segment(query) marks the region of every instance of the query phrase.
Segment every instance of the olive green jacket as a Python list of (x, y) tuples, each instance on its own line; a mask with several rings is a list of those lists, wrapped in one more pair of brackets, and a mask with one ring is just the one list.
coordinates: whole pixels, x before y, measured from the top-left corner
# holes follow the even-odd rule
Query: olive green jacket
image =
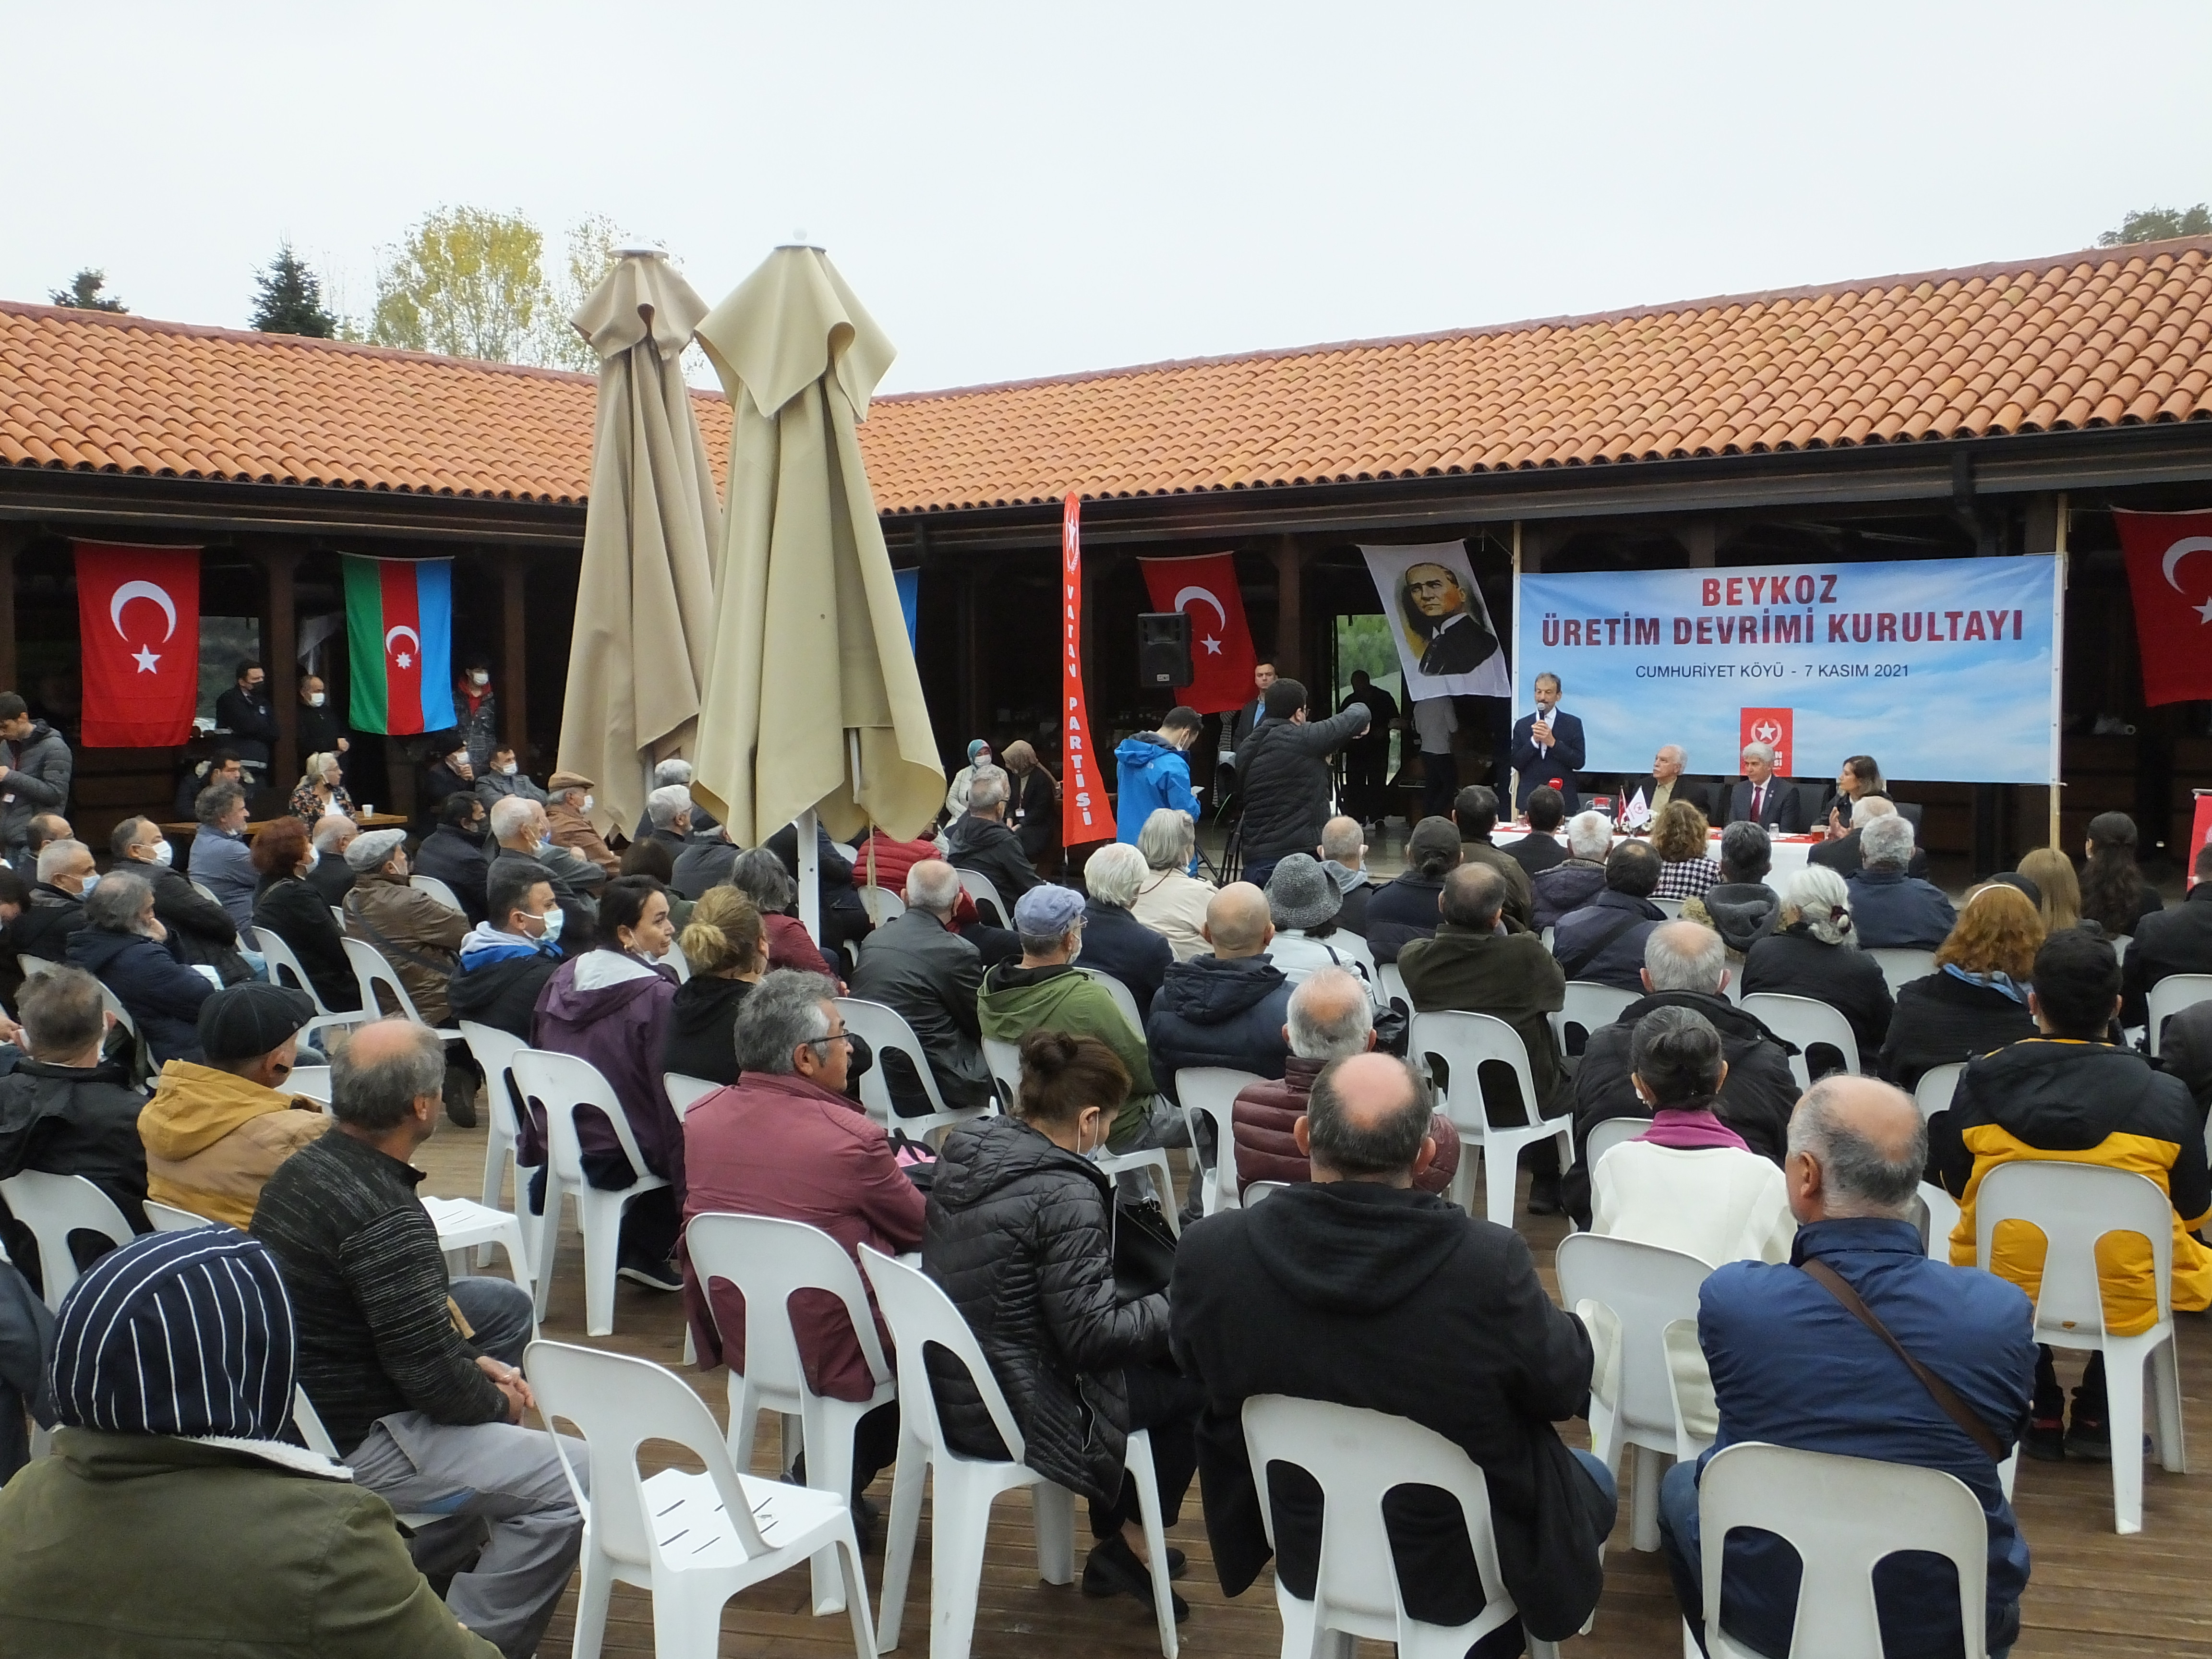
[(0, 1651), (11, 1659), (188, 1659), (215, 1654), (311, 1659), (500, 1659), (496, 1647), (462, 1628), (415, 1567), (386, 1501), (350, 1482), (280, 1466), (248, 1451), (179, 1438), (64, 1429), (55, 1435), (55, 1455), (26, 1467), (0, 1493)]

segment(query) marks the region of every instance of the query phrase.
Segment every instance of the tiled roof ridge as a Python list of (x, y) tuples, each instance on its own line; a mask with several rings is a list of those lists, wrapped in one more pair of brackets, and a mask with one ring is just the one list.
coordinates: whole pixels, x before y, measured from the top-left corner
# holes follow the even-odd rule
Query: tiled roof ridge
[[(0, 313), (45, 319), (266, 347), (326, 351), (466, 371), (549, 379), (563, 383), (596, 384), (597, 373), (506, 362), (352, 341), (156, 319), (143, 315), (0, 299)], [(720, 392), (692, 386), (692, 392), (720, 400)]]
[(2201, 252), (2212, 258), (2212, 235), (2196, 235), (1969, 266), (1900, 273), (1744, 293), (1645, 304), (1602, 311), (1455, 327), (1413, 334), (1363, 337), (1195, 356), (927, 390), (877, 394), (872, 404), (918, 404), (1202, 368), (1429, 344), (1700, 313), (1715, 310), (1982, 280), (2002, 276), (2045, 276), (2090, 261), (2100, 264)]

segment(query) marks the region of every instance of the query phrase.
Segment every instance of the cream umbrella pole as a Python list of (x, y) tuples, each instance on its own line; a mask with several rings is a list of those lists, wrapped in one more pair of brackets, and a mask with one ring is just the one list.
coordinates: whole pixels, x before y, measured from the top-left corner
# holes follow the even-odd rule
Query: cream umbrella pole
[(707, 306), (658, 250), (629, 250), (570, 320), (601, 357), (592, 481), (557, 765), (596, 781), (595, 827), (629, 834), (642, 812), (649, 769), (657, 761), (689, 753), (696, 738), (711, 637), (714, 555), (722, 528), (712, 471), (679, 361)]
[(858, 424), (894, 350), (819, 248), (781, 247), (698, 326), (697, 336), (720, 375), (732, 407), (732, 453), (706, 690), (694, 755), (695, 790), (744, 845), (757, 845), (787, 823), (797, 823), (802, 912), (818, 938), (816, 822), (841, 840), (876, 822), (900, 837), (919, 835), (941, 805), (945, 781), (858, 441)]

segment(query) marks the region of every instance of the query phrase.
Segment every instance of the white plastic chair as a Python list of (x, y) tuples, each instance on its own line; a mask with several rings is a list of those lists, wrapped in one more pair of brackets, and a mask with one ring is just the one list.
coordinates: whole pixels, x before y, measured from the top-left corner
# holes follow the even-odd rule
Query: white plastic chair
[(109, 1197), (88, 1178), (27, 1170), (0, 1181), (0, 1196), (16, 1219), (31, 1231), (37, 1240), (44, 1298), (50, 1310), (58, 1310), (63, 1297), (80, 1275), (68, 1242), (71, 1232), (89, 1231), (101, 1235), (119, 1247), (135, 1237), (134, 1230)]
[(679, 1121), (685, 1118), (692, 1107), (725, 1085), (682, 1073), (663, 1073), (663, 1087)]
[[(720, 1652), (722, 1608), (732, 1596), (828, 1552), (840, 1566), (857, 1659), (877, 1659), (848, 1498), (752, 1477), (736, 1469), (707, 1405), (677, 1375), (647, 1360), (540, 1340), (525, 1352), (525, 1370), (544, 1419), (572, 1422), (585, 1439), (590, 1476), (588, 1497), (569, 1464), (569, 1448), (556, 1433), (552, 1441), (586, 1520), (573, 1650), (582, 1659), (595, 1659), (604, 1634), (611, 1588), (617, 1580), (650, 1590), (653, 1598), (653, 1651), (659, 1659), (711, 1659)], [(705, 1466), (702, 1474), (669, 1468), (647, 1478), (638, 1465), (641, 1443), (671, 1442)]]
[(1832, 1006), (1811, 998), (1777, 993), (1758, 993), (1746, 995), (1740, 1005), (1745, 1012), (1754, 1016), (1774, 1035), (1796, 1046), (1798, 1052), (1790, 1056), (1790, 1066), (1801, 1088), (1810, 1087), (1809, 1055), (1814, 1044), (1832, 1047), (1841, 1054), (1846, 1072), (1856, 1075), (1862, 1071), (1856, 1040), (1847, 1018)]
[[(1276, 1577), (1276, 1601), (1283, 1627), (1282, 1659), (1350, 1655), (1352, 1637), (1394, 1644), (1401, 1659), (1457, 1659), (1480, 1638), (1518, 1616), (1500, 1571), (1485, 1476), (1460, 1446), (1421, 1425), (1370, 1410), (1279, 1395), (1248, 1398), (1242, 1409), (1245, 1441), (1269, 1543), (1276, 1537), (1270, 1492), (1270, 1464), (1290, 1464), (1306, 1470), (1323, 1492), (1322, 1536), (1313, 1600), (1299, 1600)], [(1438, 1488), (1460, 1501), (1485, 1603), (1476, 1620), (1456, 1628), (1422, 1623), (1407, 1613), (1383, 1518), (1382, 1504), (1392, 1489), (1407, 1485)], [(1532, 1659), (1556, 1659), (1557, 1646), (1530, 1636), (1527, 1646)]]
[(1653, 1119), (1639, 1116), (1622, 1116), (1602, 1120), (1592, 1127), (1586, 1139), (1582, 1162), (1594, 1177), (1596, 1166), (1605, 1153), (1616, 1146), (1636, 1139), (1652, 1128)]
[(1240, 1195), (1241, 1207), (1250, 1208), (1267, 1199), (1287, 1189), (1291, 1183), (1277, 1181), (1259, 1181), (1245, 1184), (1243, 1188)]
[(506, 1253), (514, 1282), (526, 1291), (533, 1288), (532, 1273), (523, 1228), (517, 1216), (467, 1198), (423, 1197), (420, 1201), (433, 1220), (441, 1249), (454, 1276), (466, 1276), (471, 1250), (485, 1257), (495, 1246)]
[(1413, 1005), (1403, 979), (1401, 969), (1395, 962), (1387, 963), (1378, 963), (1376, 968), (1376, 983), (1381, 994), (1384, 1006), (1396, 1006), (1410, 1017), (1413, 1011)]
[(1924, 1122), (1939, 1113), (1948, 1110), (1966, 1066), (1961, 1062), (1933, 1066), (1922, 1074), (1915, 1091), (1916, 1101)]
[(1561, 1303), (1579, 1314), (1585, 1304), (1608, 1310), (1619, 1323), (1619, 1386), (1609, 1400), (1594, 1389), (1589, 1415), (1594, 1452), (1619, 1479), (1626, 1451), (1635, 1449), (1632, 1501), (1632, 1547), (1647, 1553), (1659, 1547), (1658, 1497), (1662, 1459), (1676, 1456), (1679, 1443), (1667, 1343), (1668, 1328), (1685, 1321), (1695, 1330), (1700, 1288), (1712, 1267), (1693, 1255), (1623, 1238), (1578, 1233), (1562, 1238), (1554, 1260)]
[(1936, 972), (1933, 951), (1907, 947), (1863, 947), (1862, 953), (1876, 962), (1893, 995), (1905, 985), (1928, 976)]
[(416, 873), (410, 878), (410, 885), (415, 890), (426, 893), (438, 902), (455, 913), (465, 915), (465, 908), (449, 885), (438, 878)]
[(994, 884), (988, 877), (976, 871), (955, 866), (961, 886), (969, 896), (980, 911), (988, 904), (1000, 920), (992, 924), (989, 915), (981, 918), (988, 924), (1010, 928), (1013, 926), (1012, 908), (1001, 899)]
[[(878, 1633), (881, 1652), (898, 1646), (926, 1475), (933, 1486), (930, 1632), (930, 1659), (969, 1659), (993, 1499), (1001, 1492), (1028, 1488), (1033, 1504), (1039, 1574), (1045, 1582), (1066, 1585), (1075, 1577), (1073, 1494), (1024, 1464), (1025, 1443), (970, 1327), (944, 1291), (920, 1270), (862, 1244), (859, 1257), (893, 1338), (902, 1411), (902, 1432), (886, 1540)], [(964, 1367), (1010, 1458), (1004, 1462), (973, 1458), (948, 1447), (923, 1358), (930, 1344)], [(1125, 1464), (1137, 1490), (1153, 1583), (1156, 1619), (1164, 1659), (1176, 1659), (1179, 1647), (1165, 1564), (1166, 1548), (1148, 1431), (1128, 1436)]]
[(1675, 897), (1652, 897), (1650, 902), (1671, 919), (1680, 919), (1683, 913), (1685, 899)]
[(300, 1034), (303, 1040), (310, 1040), (314, 1033), (326, 1027), (356, 1025), (372, 1017), (358, 1011), (332, 1012), (324, 1003), (296, 954), (271, 928), (257, 929), (258, 948), (265, 959), (272, 982), (299, 989), (308, 997), (316, 1012)]
[(2212, 1000), (2212, 974), (2185, 974), (2166, 975), (2152, 987), (2147, 995), (2147, 1045), (2149, 1054), (2154, 1058), (2160, 1054), (2160, 1030), (2167, 1018), (2196, 1003)]
[(1587, 1036), (1605, 1026), (1617, 1023), (1623, 1012), (1644, 994), (1642, 991), (1631, 992), (1591, 981), (1577, 980), (1566, 981), (1562, 1008), (1549, 1017), (1563, 1056), (1568, 1053), (1570, 1029), (1579, 1027)]
[(2118, 962), (2124, 963), (2129, 950), (2132, 944), (2132, 936), (2126, 934), (2111, 936), (2109, 941), (2113, 946)]
[[(2034, 1314), (2033, 1338), (2051, 1346), (2101, 1351), (2105, 1357), (2117, 1533), (2141, 1532), (2145, 1371), (2155, 1398), (2154, 1428), (2162, 1465), (2170, 1473), (2186, 1473), (2178, 1354), (2171, 1286), (2173, 1214), (2168, 1196), (2148, 1176), (2108, 1167), (2050, 1160), (2007, 1162), (1983, 1175), (1975, 1194), (1978, 1266), (1990, 1268), (1995, 1229), (2005, 1221), (2022, 1222), (2044, 1234), (2045, 1250)], [(2108, 1332), (2095, 1250), (2100, 1239), (2113, 1233), (2142, 1235), (2151, 1253), (2156, 1318), (2148, 1329), (2131, 1336)]]
[[(1170, 1231), (1180, 1232), (1171, 1168), (1164, 1150), (1157, 1147), (1122, 1153), (1099, 1153), (1094, 1159), (1097, 1167), (1108, 1176), (1141, 1170), (1150, 1176)], [(1019, 1050), (1015, 1043), (985, 1036), (981, 1042), (986, 1059), (1009, 1114), (1019, 1095), (1020, 1076)]]
[(149, 1200), (145, 1200), (143, 1206), (154, 1231), (159, 1232), (188, 1231), (207, 1227), (227, 1224), (183, 1209)]
[(210, 902), (220, 905), (222, 902), (210, 886), (198, 879), (191, 879), (189, 884), (196, 893)]
[(1077, 964), (1077, 971), (1105, 988), (1135, 1033), (1141, 1040), (1145, 1032), (1145, 1023), (1133, 995), (1127, 985), (1104, 970)]
[[(690, 1261), (702, 1288), (715, 1279), (734, 1285), (744, 1297), (744, 1372), (729, 1369), (728, 1450), (733, 1468), (750, 1468), (760, 1411), (769, 1410), (799, 1422), (809, 1486), (849, 1500), (852, 1496), (854, 1433), (862, 1415), (896, 1397), (891, 1370), (880, 1346), (872, 1311), (858, 1269), (842, 1245), (821, 1230), (801, 1222), (731, 1213), (702, 1213), (685, 1230)], [(790, 1297), (803, 1289), (824, 1291), (842, 1299), (875, 1387), (869, 1400), (858, 1402), (820, 1396), (809, 1388), (789, 1310)], [(842, 1611), (843, 1595), (834, 1553), (824, 1552), (814, 1559), (814, 1609), (818, 1616)], [(787, 1443), (781, 1449), (787, 1468), (794, 1449)]]
[[(548, 1303), (564, 1194), (575, 1198), (584, 1245), (587, 1334), (600, 1337), (612, 1333), (616, 1269), (623, 1213), (637, 1198), (669, 1183), (649, 1172), (620, 1101), (595, 1066), (575, 1056), (526, 1048), (513, 1055), (510, 1064), (520, 1089), (544, 1114), (550, 1156), (545, 1198), (533, 1260), (543, 1264), (535, 1282), (536, 1316), (542, 1322)], [(620, 1190), (594, 1188), (584, 1176), (574, 1114), (580, 1106), (596, 1107), (605, 1115), (636, 1178)]]
[[(514, 1056), (527, 1047), (523, 1040), (502, 1030), (477, 1021), (459, 1021), (459, 1030), (485, 1078), (489, 1115), (482, 1202), (487, 1208), (500, 1209), (509, 1167), (514, 1171), (514, 1199), (511, 1212), (520, 1220), (526, 1212), (527, 1183), (523, 1172), (526, 1167), (519, 1161), (520, 1121), (514, 1084), (509, 1074)], [(489, 1264), (489, 1249), (479, 1251), (478, 1265)], [(534, 1274), (538, 1263), (533, 1247), (529, 1256)], [(531, 1243), (529, 1228), (523, 1228), (526, 1247)]]
[(332, 1069), (327, 1066), (295, 1066), (287, 1076), (284, 1091), (315, 1101), (327, 1107), (332, 1097)]
[(1262, 1080), (1255, 1074), (1233, 1068), (1206, 1066), (1178, 1068), (1175, 1080), (1177, 1098), (1191, 1128), (1193, 1147), (1199, 1146), (1196, 1119), (1202, 1115), (1213, 1125), (1216, 1152), (1215, 1170), (1202, 1191), (1201, 1214), (1240, 1207), (1232, 1122), (1234, 1100), (1243, 1088)]
[(1917, 1188), (1923, 1215), (1923, 1234), (1927, 1255), (1932, 1260), (1949, 1263), (1950, 1241), (1962, 1214), (1960, 1205), (1940, 1186), (1923, 1181)]
[(24, 981), (27, 982), (58, 972), (64, 964), (33, 955), (19, 954), (18, 960)]
[[(1449, 1073), (1443, 1092), (1444, 1112), (1468, 1143), (1453, 1181), (1452, 1200), (1473, 1213), (1474, 1160), (1466, 1154), (1479, 1142), (1484, 1156), (1486, 1218), (1502, 1226), (1512, 1226), (1516, 1188), (1518, 1154), (1525, 1147), (1551, 1137), (1558, 1142), (1559, 1168), (1564, 1171), (1573, 1165), (1572, 1114), (1542, 1119), (1525, 1046), (1513, 1027), (1491, 1016), (1457, 1011), (1417, 1013), (1411, 1024), (1410, 1053), (1419, 1060), (1432, 1054), (1445, 1060)], [(1530, 1121), (1523, 1125), (1501, 1125), (1492, 1121), (1480, 1068), (1486, 1063), (1510, 1066)]]
[[(339, 1464), (344, 1461), (302, 1387), (295, 1382), (293, 1414), (294, 1423), (308, 1449), (319, 1454)], [(450, 1515), (435, 1512), (398, 1512), (395, 1519), (412, 1531), (450, 1519)]]
[[(381, 1001), (377, 994), (380, 988), (390, 991), (400, 1013), (414, 1023), (428, 1026), (397, 974), (386, 959), (368, 941), (348, 936), (341, 941), (360, 988), (364, 1018), (373, 1020), (380, 1017)], [(446, 1040), (460, 1041), (462, 1034), (458, 1029), (433, 1028), (434, 1034)]]
[[(1956, 1567), (1965, 1659), (1986, 1659), (1987, 1520), (1978, 1498), (1955, 1476), (1934, 1469), (1784, 1448), (1754, 1442), (1735, 1444), (1716, 1454), (1701, 1470), (1698, 1498), (1705, 1631), (1710, 1659), (1761, 1659), (1728, 1637), (1719, 1626), (1724, 1544), (1731, 1529), (1755, 1528), (1779, 1534), (1794, 1548), (1803, 1569), (1790, 1652), (1771, 1659), (1862, 1659), (1884, 1651), (1871, 1575), (1882, 1559), (1908, 1550), (1947, 1556)], [(1693, 1650), (1685, 1627), (1686, 1653)]]
[[(886, 1004), (842, 996), (835, 1000), (848, 1031), (862, 1037), (874, 1052), (875, 1060), (860, 1079), (861, 1103), (868, 1115), (887, 1130), (896, 1127), (915, 1139), (937, 1144), (951, 1129), (986, 1114), (989, 1108), (953, 1109), (943, 1098), (923, 1044), (900, 1012)], [(901, 1115), (892, 1100), (884, 1056), (893, 1051), (903, 1054), (932, 1109), (925, 1115)]]
[(902, 896), (889, 889), (865, 884), (856, 884), (856, 889), (872, 926), (879, 927), (905, 913), (906, 907)]

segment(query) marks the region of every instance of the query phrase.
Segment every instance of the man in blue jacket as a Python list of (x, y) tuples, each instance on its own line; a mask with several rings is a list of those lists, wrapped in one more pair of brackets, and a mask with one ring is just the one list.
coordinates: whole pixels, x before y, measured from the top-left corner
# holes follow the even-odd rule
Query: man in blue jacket
[(1179, 705), (1167, 714), (1156, 732), (1135, 734), (1121, 742), (1115, 750), (1117, 801), (1117, 840), (1134, 845), (1152, 812), (1164, 806), (1187, 811), (1195, 823), (1200, 814), (1200, 803), (1191, 784), (1187, 753), (1200, 732), (1200, 717), (1194, 708)]
[[(2030, 1304), (2018, 1289), (1994, 1274), (1929, 1260), (1911, 1214), (1927, 1152), (1925, 1128), (1911, 1097), (1874, 1080), (1839, 1075), (1820, 1081), (1800, 1102), (1791, 1121), (1785, 1176), (1791, 1209), (1801, 1224), (1789, 1267), (1741, 1261), (1717, 1269), (1700, 1292), (1699, 1340), (1711, 1367), (1719, 1420), (1714, 1451), (1747, 1441), (1942, 1470), (1960, 1479), (1981, 1501), (1988, 1522), (1987, 1644), (1996, 1655), (2015, 1641), (2030, 1556), (1993, 1462), (1881, 1337), (1802, 1267), (1817, 1259), (1844, 1280), (1905, 1351), (1940, 1377), (2004, 1448), (2013, 1447), (2027, 1419), (2036, 1359)], [(1923, 1555), (1887, 1560), (1875, 1577), (1884, 1651), (1896, 1659), (1929, 1659), (1961, 1651), (1956, 1578), (1946, 1563)], [(1790, 1649), (1800, 1569), (1789, 1547), (1769, 1534), (1747, 1533), (1729, 1542), (1724, 1560), (1729, 1637), (1761, 1653)], [(1702, 1462), (1670, 1469), (1660, 1496), (1662, 1540), (1680, 1606), (1703, 1642), (1698, 1487)]]

